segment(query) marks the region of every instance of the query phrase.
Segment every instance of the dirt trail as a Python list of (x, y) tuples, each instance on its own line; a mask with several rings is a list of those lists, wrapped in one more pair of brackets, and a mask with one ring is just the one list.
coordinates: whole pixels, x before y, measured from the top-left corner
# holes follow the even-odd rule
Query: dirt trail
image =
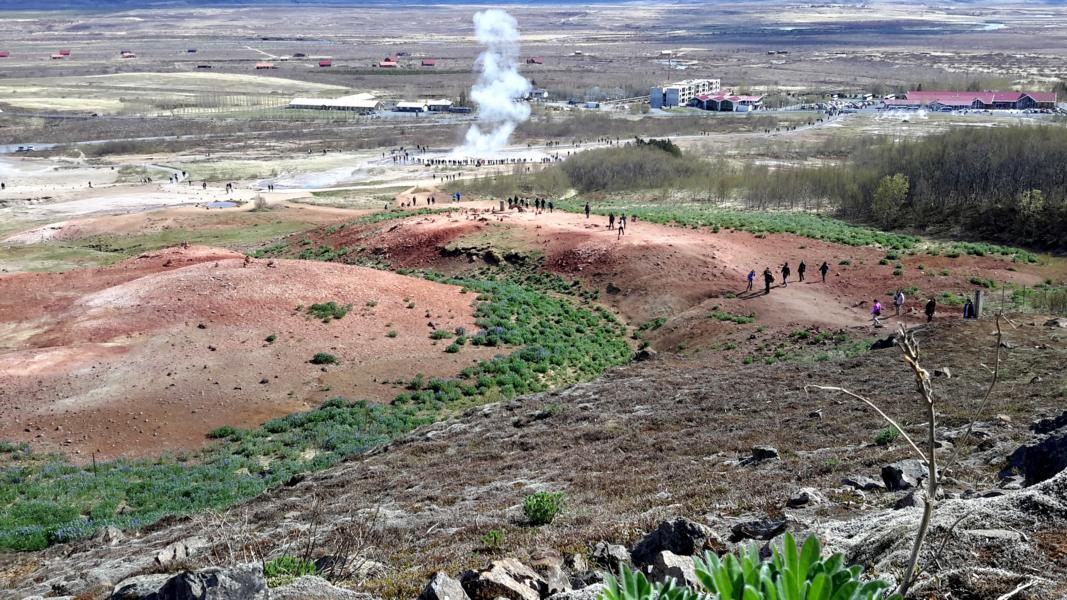
[[(32, 442), (37, 450), (63, 450), (84, 461), (95, 451), (98, 458), (154, 455), (164, 450), (201, 447), (208, 431), (222, 425), (255, 426), (271, 418), (310, 408), (335, 396), (388, 401), (400, 391), (390, 382), (415, 376), (449, 376), (499, 350), (468, 348), (457, 354), (443, 353), (444, 345), (429, 338), (434, 329), (474, 328), (472, 297), (451, 286), (360, 267), (311, 261), (255, 260), (246, 265), (241, 254), (196, 246), (147, 254), (112, 267), (64, 273), (0, 275), (0, 439)], [(353, 306), (344, 318), (325, 323), (295, 308), (330, 301)], [(307, 362), (316, 352), (327, 352), (338, 357), (337, 366), (319, 367)]]

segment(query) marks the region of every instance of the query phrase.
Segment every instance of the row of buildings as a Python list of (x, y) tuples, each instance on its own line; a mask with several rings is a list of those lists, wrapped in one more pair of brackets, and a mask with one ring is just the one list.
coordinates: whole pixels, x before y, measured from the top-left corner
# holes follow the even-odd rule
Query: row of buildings
[(764, 96), (760, 95), (742, 95), (722, 91), (720, 79), (691, 79), (654, 87), (650, 91), (650, 107), (655, 108), (666, 108), (682, 106), (689, 106), (717, 112), (747, 112), (762, 109)]
[(936, 111), (946, 111), (971, 109), (978, 110), (1051, 110), (1056, 108), (1057, 94), (1053, 92), (1025, 92), (1003, 91), (966, 92), (952, 91), (908, 91), (903, 98), (889, 98), (884, 100), (884, 107), (898, 109), (926, 109)]
[[(287, 108), (310, 110), (331, 110), (355, 112), (363, 114), (377, 112), (386, 108), (381, 100), (369, 93), (361, 93), (332, 99), (299, 97), (290, 101)], [(399, 112), (412, 112), (416, 113), (431, 112), (451, 112), (462, 113), (471, 112), (470, 107), (456, 107), (452, 101), (447, 99), (434, 99), (419, 101), (401, 101), (396, 103), (392, 110)]]

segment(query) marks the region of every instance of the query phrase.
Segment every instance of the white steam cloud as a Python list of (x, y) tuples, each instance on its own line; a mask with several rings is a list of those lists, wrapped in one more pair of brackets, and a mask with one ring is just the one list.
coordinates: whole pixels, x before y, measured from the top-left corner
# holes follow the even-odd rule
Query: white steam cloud
[(486, 48), (480, 55), (477, 62), (481, 69), (477, 81), (471, 90), (470, 97), (479, 107), (478, 124), (472, 126), (467, 132), (464, 145), (458, 152), (467, 156), (488, 157), (497, 153), (504, 147), (516, 126), (530, 117), (530, 106), (521, 100), (530, 92), (532, 84), (517, 71), (519, 33), (516, 19), (501, 9), (489, 9), (474, 14), (475, 36)]

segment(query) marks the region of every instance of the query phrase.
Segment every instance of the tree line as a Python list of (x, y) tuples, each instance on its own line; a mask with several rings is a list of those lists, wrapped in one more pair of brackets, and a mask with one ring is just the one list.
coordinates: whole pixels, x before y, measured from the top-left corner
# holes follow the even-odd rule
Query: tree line
[(665, 195), (684, 189), (694, 200), (759, 210), (800, 210), (822, 212), (888, 230), (905, 230), (995, 241), (1056, 251), (1067, 249), (1067, 128), (1051, 125), (979, 128), (960, 128), (916, 139), (898, 141), (882, 138), (866, 138), (851, 147), (848, 155), (821, 166), (770, 165), (718, 157), (707, 159), (691, 152), (679, 152), (672, 143), (640, 140), (614, 147), (577, 153), (561, 163), (530, 173), (517, 170), (510, 176), (495, 176), (464, 184), (468, 191), (504, 196), (516, 193), (532, 195), (558, 195), (573, 187), (582, 193), (649, 191)]

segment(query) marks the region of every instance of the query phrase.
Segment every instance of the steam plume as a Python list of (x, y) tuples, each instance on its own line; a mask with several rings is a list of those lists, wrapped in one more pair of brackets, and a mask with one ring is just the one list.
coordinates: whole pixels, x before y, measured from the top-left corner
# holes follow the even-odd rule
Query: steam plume
[(468, 156), (484, 157), (494, 155), (506, 145), (508, 139), (518, 124), (528, 119), (530, 115), (530, 107), (520, 100), (530, 92), (531, 84), (517, 70), (519, 32), (515, 18), (501, 9), (490, 9), (474, 14), (475, 36), (486, 48), (480, 55), (477, 62), (481, 69), (478, 79), (471, 90), (470, 97), (479, 107), (478, 124), (473, 125), (467, 132), (464, 145), (458, 152)]

